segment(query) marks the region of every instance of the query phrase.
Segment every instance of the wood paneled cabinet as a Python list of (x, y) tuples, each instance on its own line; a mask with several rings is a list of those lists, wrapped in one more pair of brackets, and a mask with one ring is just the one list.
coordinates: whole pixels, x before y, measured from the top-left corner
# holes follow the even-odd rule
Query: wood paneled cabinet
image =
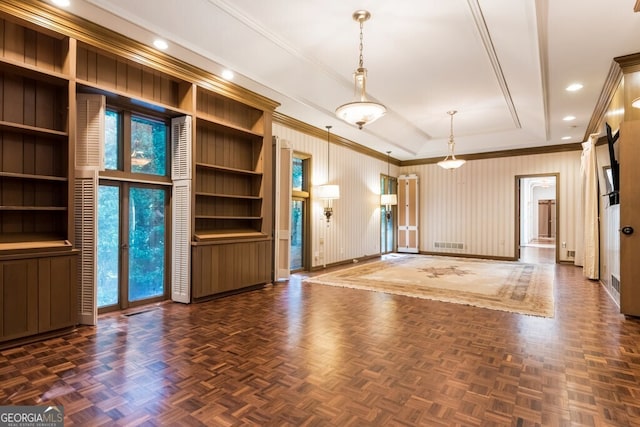
[(398, 245), (397, 252), (419, 253), (419, 226), (418, 222), (419, 214), (419, 205), (418, 176), (414, 174), (402, 175), (398, 177)]
[(0, 260), (0, 347), (5, 342), (75, 326), (77, 322), (77, 291), (76, 287), (77, 257), (75, 253), (62, 253), (58, 255), (31, 256)]

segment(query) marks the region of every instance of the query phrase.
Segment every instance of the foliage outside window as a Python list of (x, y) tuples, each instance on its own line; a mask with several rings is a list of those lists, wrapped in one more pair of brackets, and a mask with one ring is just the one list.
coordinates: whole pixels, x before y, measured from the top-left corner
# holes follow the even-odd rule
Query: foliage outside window
[(105, 120), (105, 145), (104, 149), (105, 165), (105, 169), (110, 170), (119, 170), (120, 144), (119, 142), (121, 133), (120, 122), (120, 115), (118, 112), (111, 110), (107, 110)]
[(161, 121), (149, 119), (137, 116), (133, 116), (131, 120), (131, 172), (136, 173), (142, 173), (162, 176), (166, 176), (167, 142), (167, 127), (165, 123)]
[(304, 183), (304, 178), (303, 159), (294, 156), (292, 167), (292, 190), (297, 191), (301, 191), (306, 190)]
[[(164, 120), (145, 117), (127, 112), (121, 112), (107, 109), (105, 117), (105, 169), (161, 176), (168, 176), (167, 166), (168, 152), (168, 126)], [(130, 152), (130, 170), (125, 170), (123, 156), (125, 152)], [(121, 123), (126, 120), (131, 126), (122, 126)]]

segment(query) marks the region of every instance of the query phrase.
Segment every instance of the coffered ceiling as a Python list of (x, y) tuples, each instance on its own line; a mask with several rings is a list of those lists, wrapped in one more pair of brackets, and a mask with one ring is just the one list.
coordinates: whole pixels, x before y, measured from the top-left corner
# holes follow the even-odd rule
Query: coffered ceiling
[[(236, 73), (233, 82), (279, 102), (278, 112), (322, 129), (332, 124), (332, 132), (379, 152), (391, 151), (394, 159), (407, 160), (445, 156), (450, 128), (448, 110), (458, 110), (453, 120), (457, 155), (582, 142), (614, 57), (640, 52), (640, 13), (634, 13), (635, 0), (400, 0), (391, 1), (357, 0), (180, 0), (71, 0), (68, 11), (150, 45), (159, 36), (168, 42), (166, 53), (220, 75), (225, 68)], [(367, 96), (387, 106), (387, 115), (361, 130), (334, 117), (335, 108), (354, 99), (352, 75), (358, 63), (359, 27), (351, 15), (358, 9), (367, 9), (373, 17), (364, 24), (364, 66), (368, 69)], [(580, 91), (568, 92), (565, 88), (576, 81), (584, 86)], [(575, 120), (562, 120), (571, 115)]]

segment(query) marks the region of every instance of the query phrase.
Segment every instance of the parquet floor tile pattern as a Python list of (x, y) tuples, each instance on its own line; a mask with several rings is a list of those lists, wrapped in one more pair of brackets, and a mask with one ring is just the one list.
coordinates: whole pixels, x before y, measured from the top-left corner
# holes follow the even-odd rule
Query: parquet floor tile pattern
[(134, 316), (118, 313), (101, 316), (97, 327), (82, 327), (67, 336), (0, 351), (0, 405), (63, 404), (66, 426), (567, 426), (640, 426), (640, 320), (622, 316), (599, 284), (582, 278), (581, 269), (567, 265), (556, 265), (555, 318), (540, 318), (441, 302), (330, 286), (301, 284), (301, 277), (263, 289), (194, 305), (167, 303), (146, 307)]

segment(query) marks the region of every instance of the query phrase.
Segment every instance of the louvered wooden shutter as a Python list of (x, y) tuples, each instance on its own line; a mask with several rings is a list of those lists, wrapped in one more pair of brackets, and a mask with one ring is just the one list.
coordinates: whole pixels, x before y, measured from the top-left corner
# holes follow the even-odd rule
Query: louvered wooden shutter
[(172, 141), (171, 145), (172, 149), (172, 170), (171, 172), (172, 180), (177, 180), (192, 179), (191, 151), (192, 138), (191, 129), (191, 116), (184, 116), (182, 117), (174, 118), (171, 123)]
[(104, 145), (106, 101), (104, 95), (84, 94), (77, 94), (77, 136), (75, 148), (75, 169), (87, 169), (104, 170)]
[(74, 182), (74, 204), (76, 247), (80, 252), (78, 262), (78, 307), (80, 324), (95, 325), (97, 321), (97, 204), (98, 174), (97, 170), (77, 170)]
[(190, 224), (191, 214), (190, 210), (191, 188), (191, 180), (182, 180), (180, 181), (174, 181), (172, 199), (172, 229), (173, 233), (172, 250), (172, 275), (171, 290), (172, 300), (177, 302), (190, 303)]
[(190, 303), (190, 295), (191, 285), (190, 281), (191, 221), (191, 187), (192, 167), (191, 163), (192, 143), (192, 120), (190, 115), (172, 119), (171, 137), (172, 175), (173, 184), (172, 193), (172, 250), (171, 295), (174, 302)]
[(275, 215), (275, 242), (276, 246), (274, 256), (275, 269), (276, 275), (275, 280), (285, 280), (290, 278), (291, 224), (291, 203), (292, 181), (292, 169), (293, 151), (290, 147), (288, 142), (274, 137), (276, 162), (275, 177), (276, 182), (274, 186), (276, 192), (275, 201), (276, 212)]

